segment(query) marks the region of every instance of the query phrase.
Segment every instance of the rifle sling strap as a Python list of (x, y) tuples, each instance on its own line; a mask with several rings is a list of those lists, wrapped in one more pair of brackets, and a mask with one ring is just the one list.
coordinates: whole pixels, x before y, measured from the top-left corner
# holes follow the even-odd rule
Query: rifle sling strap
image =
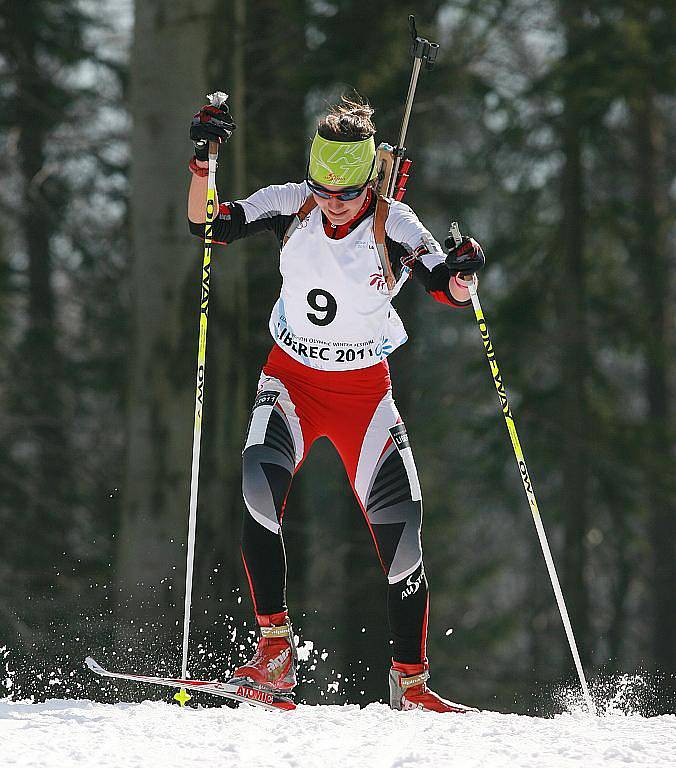
[[(385, 223), (389, 213), (390, 199), (378, 194), (373, 221), (373, 232), (379, 258), (389, 291), (394, 288), (396, 281), (391, 265), (385, 240)], [(317, 205), (314, 198), (311, 194), (305, 201), (290, 223), (284, 236), (282, 246), (285, 246), (291, 236)]]

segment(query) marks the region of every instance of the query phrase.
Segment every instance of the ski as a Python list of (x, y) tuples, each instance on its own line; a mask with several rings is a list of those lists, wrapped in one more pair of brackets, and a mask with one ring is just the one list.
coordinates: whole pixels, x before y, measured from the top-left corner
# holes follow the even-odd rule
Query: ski
[(216, 680), (209, 681), (123, 673), (106, 670), (91, 657), (86, 657), (85, 662), (90, 670), (100, 676), (127, 680), (165, 686), (174, 688), (195, 690), (236, 701), (254, 705), (269, 710), (294, 710), (296, 705), (289, 696), (239, 683), (229, 683)]

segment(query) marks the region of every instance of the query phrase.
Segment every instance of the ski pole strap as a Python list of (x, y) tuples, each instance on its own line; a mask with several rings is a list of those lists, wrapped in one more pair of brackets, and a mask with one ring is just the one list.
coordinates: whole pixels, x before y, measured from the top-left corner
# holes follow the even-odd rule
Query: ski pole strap
[(266, 627), (262, 626), (260, 628), (260, 633), (263, 638), (271, 638), (290, 637), (291, 628), (289, 624), (285, 624), (283, 625)]
[(290, 223), (284, 236), (282, 244), (282, 247), (285, 246), (291, 236), (317, 205), (313, 195), (310, 195), (305, 201)]
[(400, 677), (400, 683), (401, 687), (405, 690), (411, 687), (419, 685), (423, 683), (430, 678), (430, 671), (426, 670), (419, 674), (412, 676), (404, 677)]

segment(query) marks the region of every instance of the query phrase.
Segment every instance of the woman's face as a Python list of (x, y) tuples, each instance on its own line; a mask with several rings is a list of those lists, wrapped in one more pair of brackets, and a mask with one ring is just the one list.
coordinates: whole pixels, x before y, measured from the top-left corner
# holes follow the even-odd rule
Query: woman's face
[[(368, 188), (365, 188), (359, 196), (353, 200), (347, 201), (342, 201), (337, 198), (322, 198), (315, 194), (313, 196), (318, 206), (326, 216), (331, 223), (335, 225), (343, 225), (350, 221), (359, 211), (364, 203)], [(342, 188), (338, 186), (325, 185), (327, 190), (340, 192)]]

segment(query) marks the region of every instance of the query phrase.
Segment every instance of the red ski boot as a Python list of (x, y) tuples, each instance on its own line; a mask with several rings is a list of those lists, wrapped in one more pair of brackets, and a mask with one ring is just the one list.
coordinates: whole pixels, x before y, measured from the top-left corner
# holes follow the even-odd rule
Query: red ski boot
[(449, 701), (427, 688), (426, 681), (430, 677), (427, 664), (405, 664), (394, 661), (389, 674), (390, 698), (391, 709), (400, 710), (421, 709), (427, 711), (447, 713), (454, 713), (477, 712), (475, 708)]
[(235, 670), (230, 682), (236, 683), (245, 680), (263, 689), (278, 691), (291, 691), (296, 685), (297, 652), (295, 647), (291, 625), (286, 611), (275, 614), (257, 616), (261, 634), (256, 652), (250, 661)]

